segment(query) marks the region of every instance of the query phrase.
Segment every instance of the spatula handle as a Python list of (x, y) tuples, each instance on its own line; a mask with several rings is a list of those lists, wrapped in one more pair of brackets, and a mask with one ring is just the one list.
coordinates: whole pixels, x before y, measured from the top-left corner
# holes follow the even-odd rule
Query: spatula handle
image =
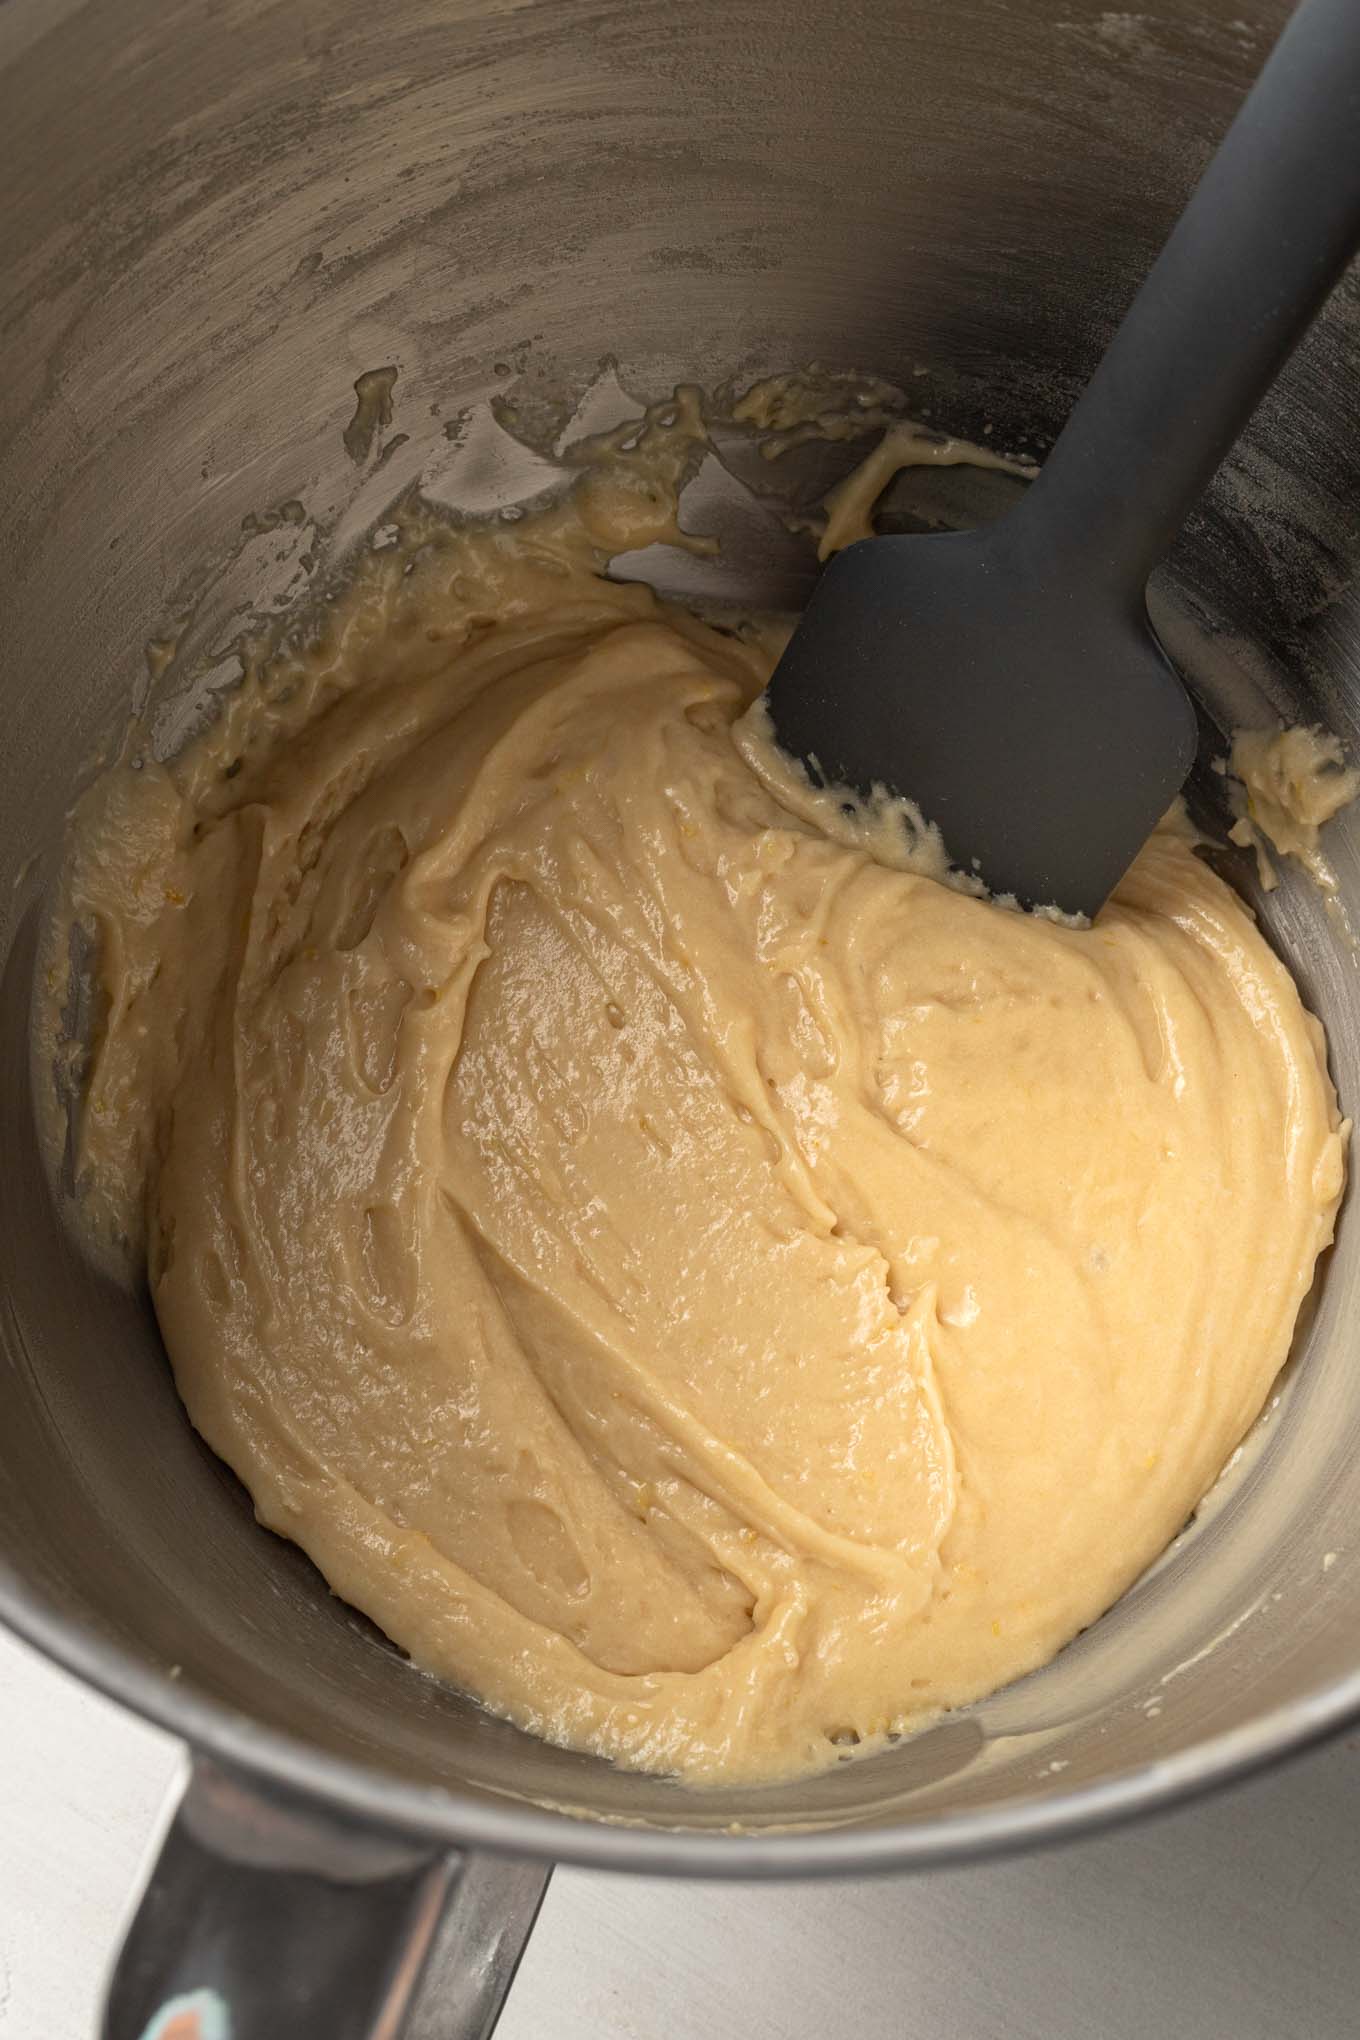
[(1053, 571), (1080, 573), (1098, 589), (1116, 588), (1138, 598), (1147, 577), (1360, 243), (1360, 0), (1302, 0), (1029, 492), (1022, 521), (1044, 542)]

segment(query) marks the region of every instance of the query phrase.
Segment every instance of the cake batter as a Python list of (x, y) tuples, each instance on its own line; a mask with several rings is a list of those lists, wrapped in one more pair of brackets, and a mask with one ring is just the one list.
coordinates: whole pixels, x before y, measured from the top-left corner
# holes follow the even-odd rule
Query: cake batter
[(301, 1544), (340, 1593), (430, 1669), (542, 1737), (698, 1784), (776, 1779), (826, 1765), (1040, 1666), (1109, 1605), (1174, 1536), (1259, 1411), (1281, 1364), (1342, 1190), (1344, 1140), (1319, 1028), (1245, 909), (1174, 824), (1160, 830), (1089, 931), (1007, 911), (825, 835), (774, 797), (732, 737), (772, 666), (772, 643), (711, 628), (598, 570), (605, 555), (677, 533), (674, 489), (697, 418), (683, 403), (602, 453), (567, 504), (512, 526), (464, 531), (410, 521), (298, 649), (261, 656), (216, 725), (163, 766), (128, 753), (94, 791), (75, 834), (65, 913), (94, 939), (107, 1012), (93, 1050), (76, 1148), (86, 1212), (142, 1253), (176, 1379), (194, 1425), (250, 1486), (261, 1521)]

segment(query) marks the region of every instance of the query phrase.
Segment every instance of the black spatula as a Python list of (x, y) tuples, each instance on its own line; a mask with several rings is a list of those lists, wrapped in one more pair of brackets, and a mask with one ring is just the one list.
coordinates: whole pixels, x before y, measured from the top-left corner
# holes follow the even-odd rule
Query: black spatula
[(1295, 13), (1037, 478), (1015, 510), (977, 533), (869, 539), (832, 561), (769, 685), (766, 698), (777, 741), (821, 784), (907, 795), (941, 831), (952, 861), (1023, 903), (1094, 915), (1184, 781), (1196, 743), (1194, 713), (1148, 622), (1146, 578), (1360, 242), (1360, 0), (1305, 0)]

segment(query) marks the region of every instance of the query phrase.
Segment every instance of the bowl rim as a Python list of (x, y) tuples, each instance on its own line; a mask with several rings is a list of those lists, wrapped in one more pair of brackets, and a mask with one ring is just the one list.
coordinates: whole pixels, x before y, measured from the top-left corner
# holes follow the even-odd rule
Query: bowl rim
[(0, 1555), (0, 1622), (41, 1655), (97, 1692), (251, 1781), (376, 1829), (395, 1830), (453, 1850), (480, 1850), (604, 1870), (713, 1878), (770, 1879), (915, 1872), (982, 1862), (1051, 1843), (1096, 1835), (1127, 1820), (1191, 1801), (1246, 1778), (1339, 1732), (1360, 1718), (1360, 1669), (1155, 1763), (1136, 1765), (1101, 1781), (982, 1812), (947, 1814), (902, 1826), (841, 1826), (799, 1831), (703, 1830), (634, 1824), (423, 1785), (328, 1751), (186, 1687), (56, 1610)]

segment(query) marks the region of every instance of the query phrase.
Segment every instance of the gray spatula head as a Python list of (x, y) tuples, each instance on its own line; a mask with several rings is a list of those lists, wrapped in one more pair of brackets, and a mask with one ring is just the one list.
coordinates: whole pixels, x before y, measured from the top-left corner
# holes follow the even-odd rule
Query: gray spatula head
[(1022, 505), (995, 525), (970, 535), (871, 540), (850, 549), (830, 566), (770, 685), (767, 704), (778, 741), (819, 780), (868, 792), (878, 786), (914, 801), (960, 867), (1023, 902), (1094, 915), (1181, 784), (1194, 752), (1193, 712), (1150, 630), (1143, 598), (1148, 575), (1360, 242), (1360, 0), (1302, 0)]
[(1152, 633), (1141, 594), (1120, 606), (1046, 573), (1019, 531), (1024, 511), (970, 534), (871, 539), (833, 559), (768, 687), (766, 699), (776, 739), (820, 784), (907, 794), (940, 830), (951, 861), (1026, 906), (1056, 905), (1066, 912), (1094, 915), (1174, 798), (1194, 759), (1197, 728), (1191, 703)]

